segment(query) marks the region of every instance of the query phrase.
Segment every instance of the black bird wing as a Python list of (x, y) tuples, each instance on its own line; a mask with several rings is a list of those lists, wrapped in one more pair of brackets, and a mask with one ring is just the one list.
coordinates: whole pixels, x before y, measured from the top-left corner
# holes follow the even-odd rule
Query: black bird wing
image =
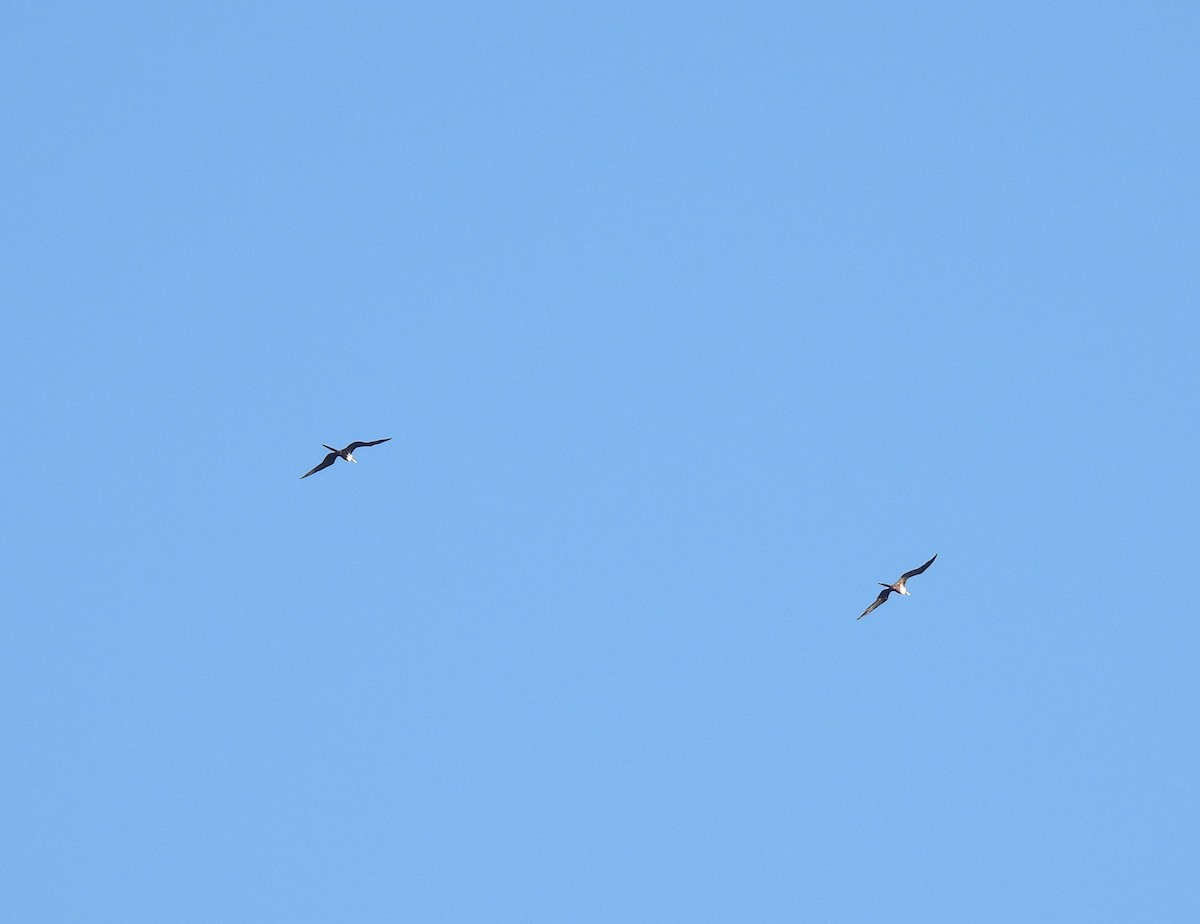
[(301, 480), (333, 464), (339, 454), (336, 452), (330, 452), (324, 457), (323, 461), (304, 475), (300, 476)]
[(937, 557), (937, 553), (934, 556), (920, 567), (903, 574), (897, 583), (902, 583), (908, 579), (924, 572), (933, 562)]
[(885, 602), (889, 596), (894, 590), (890, 587), (885, 587), (879, 594), (876, 600), (856, 619), (860, 619), (872, 612), (876, 608)]
[(385, 438), (380, 440), (370, 441), (354, 441), (342, 450), (343, 453), (352, 453), (362, 447), (368, 447), (389, 441), (392, 438)]

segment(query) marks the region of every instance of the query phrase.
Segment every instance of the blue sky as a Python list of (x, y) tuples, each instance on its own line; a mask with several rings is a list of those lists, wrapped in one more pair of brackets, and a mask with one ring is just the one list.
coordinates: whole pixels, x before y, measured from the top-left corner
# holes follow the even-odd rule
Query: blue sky
[[(2, 657), (4, 918), (23, 921), (1195, 921), (1196, 570), (1197, 10), (1191, 3), (266, 4), (9, 3), (0, 14), (3, 144), (0, 382), (6, 395), (4, 643)], [(938, 552), (934, 567), (867, 619), (855, 621), (878, 587)], [(330, 442), (393, 438), (302, 482)]]

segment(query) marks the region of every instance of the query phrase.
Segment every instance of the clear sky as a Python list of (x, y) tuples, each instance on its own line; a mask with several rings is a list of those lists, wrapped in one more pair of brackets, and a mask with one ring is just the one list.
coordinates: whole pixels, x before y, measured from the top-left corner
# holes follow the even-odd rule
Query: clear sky
[[(1193, 3), (62, 3), (13, 1), (0, 8), (0, 375), (5, 411), (0, 917), (26, 922), (829, 922), (1196, 921), (1197, 901), (1197, 579), (1198, 7)], [(866, 620), (855, 619), (879, 588), (938, 552), (936, 564)], [(331, 443), (393, 438), (302, 482)]]

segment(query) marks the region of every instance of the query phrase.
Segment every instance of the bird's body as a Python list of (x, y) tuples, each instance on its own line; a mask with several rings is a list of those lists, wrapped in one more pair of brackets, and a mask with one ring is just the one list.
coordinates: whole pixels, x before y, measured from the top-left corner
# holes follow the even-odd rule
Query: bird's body
[(339, 458), (356, 464), (357, 460), (353, 456), (353, 451), (362, 447), (377, 445), (389, 441), (391, 437), (373, 441), (356, 441), (339, 450), (327, 445), (323, 444), (324, 448), (330, 450), (321, 463), (300, 477), (301, 480), (331, 465)]
[(936, 553), (931, 559), (918, 568), (905, 573), (893, 584), (878, 583), (884, 588), (873, 603), (857, 618), (860, 619), (867, 615), (887, 600), (891, 593), (896, 593), (907, 596), (911, 595), (906, 586), (907, 580), (924, 572), (933, 562), (937, 557)]
[[(364, 444), (356, 443), (341, 450), (323, 444), (324, 448), (328, 449), (333, 453), (348, 462), (356, 463), (357, 461), (352, 454), (352, 449)], [(365, 444), (366, 445), (373, 445), (371, 444)]]

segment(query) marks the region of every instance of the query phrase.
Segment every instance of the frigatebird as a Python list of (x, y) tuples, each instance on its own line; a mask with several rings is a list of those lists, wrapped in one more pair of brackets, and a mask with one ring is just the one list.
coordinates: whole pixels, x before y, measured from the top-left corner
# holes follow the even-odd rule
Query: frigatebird
[(891, 593), (895, 592), (904, 595), (910, 595), (906, 585), (907, 580), (924, 572), (933, 562), (937, 558), (937, 553), (932, 558), (918, 568), (905, 573), (893, 584), (886, 584), (879, 582), (884, 589), (875, 600), (857, 619), (861, 619), (886, 601)]
[(372, 446), (389, 441), (391, 437), (373, 441), (357, 441), (353, 442), (341, 450), (337, 450), (330, 446), (323, 444), (324, 448), (330, 450), (321, 463), (305, 474), (300, 476), (301, 480), (333, 464), (339, 457), (349, 462), (357, 462), (352, 453), (359, 448)]

